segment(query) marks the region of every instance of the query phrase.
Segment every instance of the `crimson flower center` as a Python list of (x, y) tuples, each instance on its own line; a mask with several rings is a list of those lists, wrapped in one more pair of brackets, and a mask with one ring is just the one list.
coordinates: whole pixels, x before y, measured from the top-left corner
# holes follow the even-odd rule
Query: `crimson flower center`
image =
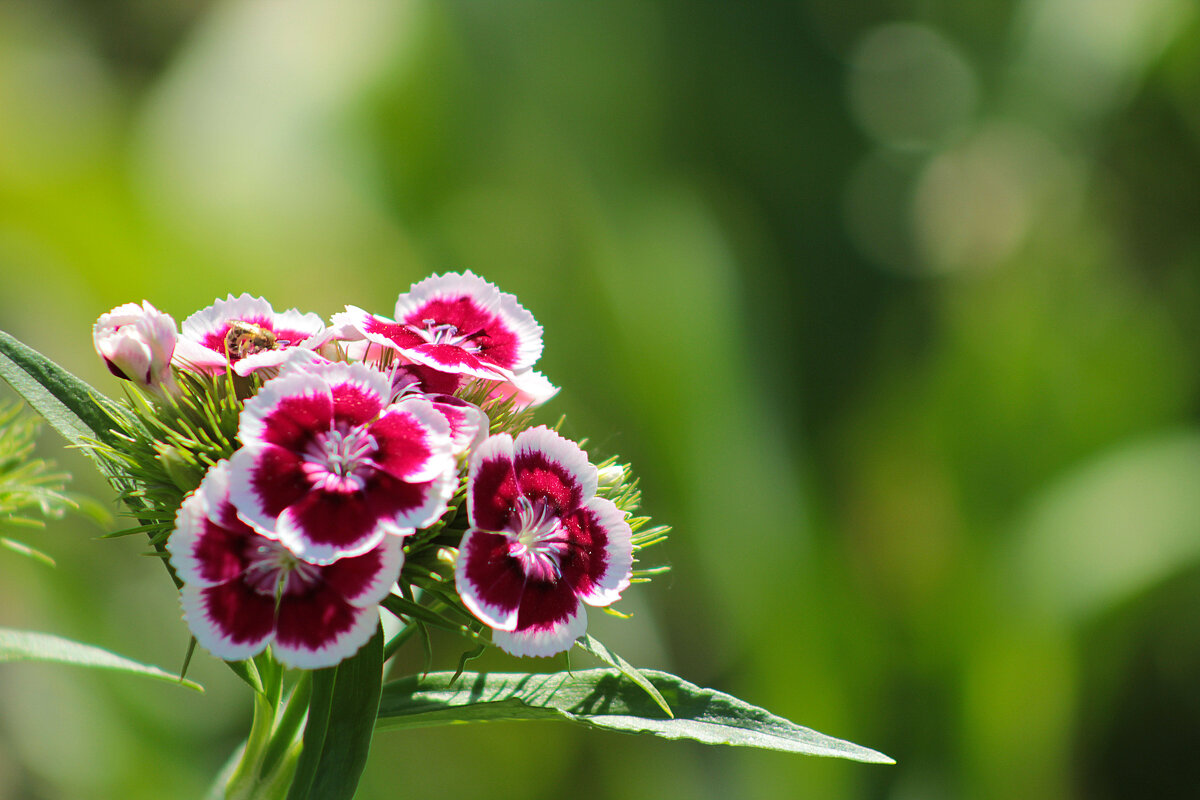
[(555, 581), (561, 577), (561, 559), (570, 547), (567, 531), (563, 527), (557, 513), (542, 500), (534, 502), (522, 495), (516, 499), (515, 513), (510, 520), (508, 554), (520, 562), (527, 576), (538, 580)]
[(350, 493), (361, 491), (365, 487), (366, 477), (373, 465), (369, 458), (378, 450), (377, 442), (364, 426), (357, 426), (346, 430), (336, 428), (316, 434), (302, 455), (304, 460), (302, 470), (315, 489), (331, 492)]
[(480, 348), (473, 340), (486, 334), (486, 330), (480, 330), (468, 333), (460, 333), (458, 327), (451, 323), (439, 323), (434, 319), (423, 319), (420, 326), (409, 323), (408, 328), (427, 342), (431, 344), (439, 345), (443, 344), (458, 347), (470, 353), (478, 352)]
[(271, 541), (265, 541), (254, 546), (247, 555), (248, 565), (243, 575), (244, 582), (260, 594), (280, 598), (287, 595), (303, 593), (320, 580), (320, 568), (299, 559), (279, 543)]

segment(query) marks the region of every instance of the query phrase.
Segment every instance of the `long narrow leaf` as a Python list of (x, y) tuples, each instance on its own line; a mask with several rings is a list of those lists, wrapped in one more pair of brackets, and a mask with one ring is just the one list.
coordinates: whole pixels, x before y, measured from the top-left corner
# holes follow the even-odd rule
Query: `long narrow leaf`
[(674, 716), (673, 712), (661, 694), (643, 673), (602, 642), (587, 634), (576, 641), (577, 646), (615, 668), (632, 681), (650, 696), (669, 718)]
[(148, 677), (203, 691), (200, 685), (158, 668), (133, 661), (103, 649), (54, 636), (48, 634), (0, 628), (0, 662), (27, 661), (49, 662), (112, 670)]
[(353, 797), (368, 756), (381, 696), (383, 649), (383, 631), (377, 628), (375, 635), (356, 655), (335, 667), (314, 672), (308, 720), (303, 740), (303, 746), (288, 800), (349, 800)]
[(76, 445), (86, 444), (88, 440), (110, 441), (113, 437), (111, 409), (114, 405), (88, 384), (7, 333), (0, 330), (0, 375), (69, 442)]
[(717, 744), (744, 746), (877, 763), (895, 763), (876, 751), (805, 728), (722, 692), (698, 687), (666, 672), (642, 671), (670, 705), (676, 717), (665, 718), (653, 699), (616, 669), (599, 669), (568, 673), (540, 674), (465, 673), (452, 685), (453, 673), (442, 672), (406, 678), (385, 685), (379, 711), (379, 730), (390, 730), (469, 722), (553, 719), (570, 721), (596, 728)]

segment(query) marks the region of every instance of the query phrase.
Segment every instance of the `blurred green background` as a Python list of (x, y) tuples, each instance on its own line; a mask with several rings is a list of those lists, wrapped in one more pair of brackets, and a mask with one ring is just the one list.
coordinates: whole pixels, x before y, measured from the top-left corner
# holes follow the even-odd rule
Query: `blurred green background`
[[(546, 328), (542, 370), (564, 390), (539, 416), (589, 440), (592, 455), (628, 457), (642, 475), (647, 510), (676, 533), (654, 556), (675, 570), (621, 602), (632, 623), (591, 614), (593, 630), (632, 661), (731, 692), (801, 723), (887, 752), (900, 763), (883, 767), (595, 733), (542, 723), (437, 729), (377, 738), (359, 798), (1096, 798), (1195, 796), (1200, 786), (1200, 385), (1200, 14), (1193, 0), (794, 0), (790, 2), (340, 2), (329, 0), (3, 0), (0, 16), (0, 326), (114, 395), (121, 391), (91, 352), (90, 324), (113, 305), (146, 299), (180, 319), (232, 291), (327, 316), (349, 303), (389, 315), (398, 293), (429, 273), (470, 268), (517, 295)], [(0, 798), (197, 798), (248, 726), (249, 696), (221, 664), (199, 653), (191, 669), (208, 694), (67, 668), (0, 666)], [(72, 518), (24, 537), (59, 560), (55, 570), (0, 550), (0, 625), (51, 631), (175, 670), (189, 640), (170, 584), (133, 539), (100, 542), (96, 525)], [(78, 474), (73, 489), (109, 500), (87, 463), (47, 430), (41, 450)], [(487, 668), (529, 667), (495, 654)]]

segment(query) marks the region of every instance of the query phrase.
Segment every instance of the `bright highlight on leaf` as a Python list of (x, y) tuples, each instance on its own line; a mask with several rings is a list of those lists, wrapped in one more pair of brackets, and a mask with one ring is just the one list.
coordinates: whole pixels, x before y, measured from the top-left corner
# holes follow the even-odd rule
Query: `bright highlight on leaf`
[(76, 642), (48, 634), (0, 628), (0, 662), (34, 661), (63, 664), (110, 670), (143, 676), (183, 686), (199, 691), (204, 691), (200, 685), (153, 666), (141, 664), (97, 647)]

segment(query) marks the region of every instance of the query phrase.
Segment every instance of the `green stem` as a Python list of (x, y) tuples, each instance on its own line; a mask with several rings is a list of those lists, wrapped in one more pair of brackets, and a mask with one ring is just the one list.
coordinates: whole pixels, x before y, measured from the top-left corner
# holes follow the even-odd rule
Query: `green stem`
[(262, 772), (269, 775), (282, 763), (286, 763), (285, 754), (300, 741), (299, 733), (307, 714), (311, 692), (311, 672), (303, 671), (286, 702), (283, 713), (279, 718), (262, 758)]
[(254, 671), (262, 679), (262, 691), (254, 694), (254, 714), (249, 735), (236, 764), (230, 771), (224, 790), (224, 800), (284, 800), (290, 788), (301, 748), (301, 736), (311, 697), (311, 672), (301, 672), (289, 691), (285, 691), (285, 674), (278, 664), (261, 656)]

